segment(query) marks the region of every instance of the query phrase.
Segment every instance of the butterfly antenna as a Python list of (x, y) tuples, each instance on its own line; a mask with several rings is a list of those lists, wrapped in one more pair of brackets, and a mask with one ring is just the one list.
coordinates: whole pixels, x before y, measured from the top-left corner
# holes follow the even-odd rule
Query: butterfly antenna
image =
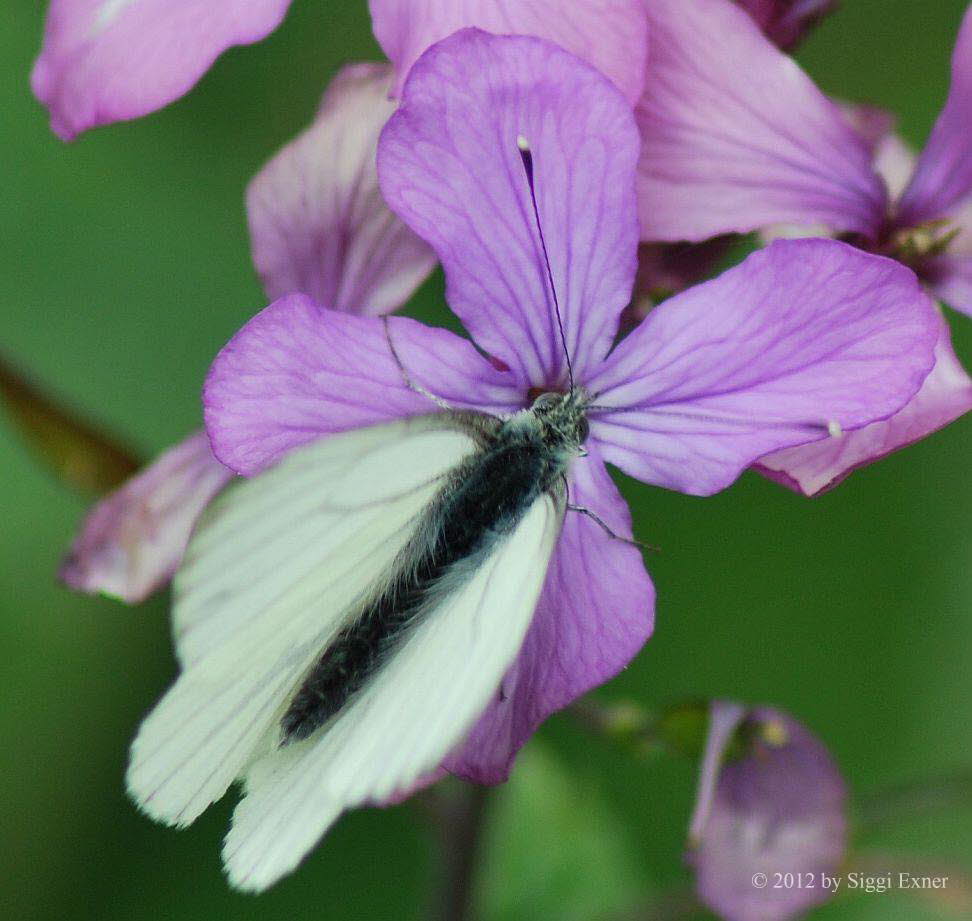
[(533, 159), (532, 153), (528, 140), (522, 135), (518, 135), (516, 142), (528, 183), (532, 205), (552, 296), (558, 328), (566, 359), (570, 388), (574, 390), (574, 379), (571, 361), (565, 334), (560, 307), (541, 223), (535, 189)]
[(445, 400), (429, 391), (413, 381), (407, 369), (401, 359), (391, 336), (388, 316), (382, 316), (382, 320), (386, 339), (392, 357), (400, 371), (404, 385), (409, 389), (426, 397), (442, 409), (450, 412), (454, 408)]

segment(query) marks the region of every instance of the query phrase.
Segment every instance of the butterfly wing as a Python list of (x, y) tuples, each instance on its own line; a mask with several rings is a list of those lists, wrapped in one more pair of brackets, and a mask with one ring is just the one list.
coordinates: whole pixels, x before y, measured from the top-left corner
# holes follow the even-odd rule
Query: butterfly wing
[(132, 797), (151, 817), (170, 824), (187, 825), (223, 793), (249, 762), (274, 746), (281, 716), (300, 679), (355, 610), (355, 602), (377, 585), (412, 537), (424, 511), (454, 468), (479, 447), (474, 436), (444, 413), (329, 436), (292, 453), (277, 466), (252, 479), (238, 482), (217, 498), (199, 524), (175, 582), (174, 625), (176, 652), (183, 669), (175, 683), (144, 721), (133, 744), (127, 782)]
[(362, 803), (379, 802), (406, 790), (440, 763), (486, 707), (519, 650), (533, 614), (563, 517), (563, 498), (546, 493), (535, 501), (511, 535), (498, 542), (469, 579), (436, 603), (385, 666), (326, 729), (306, 740), (274, 751), (251, 765), (246, 775), (246, 796), (237, 807), (223, 857), (231, 880), (237, 887), (258, 892), (294, 868), (343, 810)]

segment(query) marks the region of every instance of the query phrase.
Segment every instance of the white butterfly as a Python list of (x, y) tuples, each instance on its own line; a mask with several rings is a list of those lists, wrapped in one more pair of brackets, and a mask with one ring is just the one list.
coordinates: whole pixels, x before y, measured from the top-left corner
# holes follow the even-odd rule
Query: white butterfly
[(213, 503), (199, 526), (175, 582), (174, 632), (182, 674), (143, 724), (133, 746), (127, 786), (137, 802), (154, 819), (177, 825), (189, 824), (239, 777), (246, 789), (225, 844), (224, 858), (231, 881), (242, 889), (261, 890), (292, 869), (346, 808), (403, 793), (440, 764), (485, 709), (519, 650), (535, 609), (567, 505), (565, 472), (588, 434), (583, 390), (566, 394), (544, 394), (530, 407), (505, 420), (477, 412), (442, 412), (330, 436), (293, 452), (273, 469), (232, 486)]

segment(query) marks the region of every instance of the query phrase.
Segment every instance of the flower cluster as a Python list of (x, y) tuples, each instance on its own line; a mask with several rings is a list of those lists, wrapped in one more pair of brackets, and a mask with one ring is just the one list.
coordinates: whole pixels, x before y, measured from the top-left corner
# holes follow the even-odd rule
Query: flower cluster
[[(224, 853), (229, 877), (241, 888), (263, 889), (294, 868), (345, 807), (403, 796), (447, 771), (480, 784), (505, 780), (517, 751), (546, 717), (623, 669), (653, 632), (654, 589), (632, 536), (630, 515), (606, 465), (651, 485), (710, 496), (752, 468), (808, 496), (833, 487), (852, 471), (935, 431), (972, 408), (972, 382), (955, 357), (937, 299), (972, 315), (972, 11), (966, 15), (956, 45), (950, 94), (924, 150), (914, 163), (885, 113), (832, 101), (785, 53), (834, 5), (828, 2), (697, 0), (370, 1), (374, 33), (389, 61), (348, 65), (331, 81), (313, 123), (265, 166), (246, 193), (253, 257), (271, 303), (232, 338), (213, 362), (203, 393), (205, 428), (171, 449), (90, 513), (61, 573), (70, 586), (138, 602), (176, 576), (175, 635), (182, 673), (135, 740), (130, 792), (150, 816), (175, 824), (189, 823), (240, 778), (246, 785)], [(347, 444), (346, 435), (438, 414), (504, 421), (537, 417), (544, 399), (565, 401), (583, 415), (583, 446), (562, 470), (564, 505), (518, 640), (482, 700), (444, 729), (436, 746), (408, 742), (424, 756), (373, 773), (349, 761), (361, 731), (339, 717), (295, 744), (274, 742), (280, 719), (322, 648), (318, 626), (280, 625), (289, 646), (273, 653), (279, 596), (269, 596), (251, 556), (264, 549), (300, 583), (303, 548), (279, 545), (258, 526), (232, 534), (239, 550), (215, 547), (247, 488), (225, 487), (236, 479), (270, 483), (306, 468), (313, 446)], [(703, 900), (729, 918), (785, 918), (809, 906), (736, 891), (747, 860), (809, 871), (840, 859), (845, 831), (843, 782), (821, 744), (787, 716), (715, 704), (690, 852)], [(261, 39), (281, 22), (288, 0), (53, 0), (32, 83), (61, 137), (152, 111), (185, 93), (224, 48)], [(445, 273), (447, 301), (469, 338), (393, 316), (438, 263)], [(755, 233), (766, 245), (708, 281), (734, 235)], [(682, 289), (647, 310), (631, 308), (638, 288)], [(454, 692), (429, 674), (417, 712)], [(744, 728), (749, 750), (719, 773), (724, 749)], [(369, 676), (361, 693), (372, 714), (384, 707), (380, 682)], [(219, 590), (200, 587), (210, 553), (224, 566)], [(757, 856), (740, 853), (739, 837), (766, 843)], [(796, 816), (800, 833), (763, 834)], [(693, 255), (676, 266), (669, 243)]]

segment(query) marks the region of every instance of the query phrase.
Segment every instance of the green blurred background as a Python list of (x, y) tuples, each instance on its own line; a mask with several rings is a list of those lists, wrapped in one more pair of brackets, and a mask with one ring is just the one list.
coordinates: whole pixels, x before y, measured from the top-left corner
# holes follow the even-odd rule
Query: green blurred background
[[(66, 147), (48, 132), (46, 114), (28, 92), (28, 72), (40, 42), (43, 10), (38, 0), (5, 0), (0, 7), (0, 349), (37, 381), (150, 456), (199, 424), (199, 386), (212, 355), (265, 302), (249, 260), (241, 193), (264, 160), (306, 124), (329, 77), (343, 60), (379, 57), (363, 0), (297, 0), (282, 29), (260, 45), (229, 52), (186, 99), (147, 119), (97, 131)], [(636, 514), (636, 534), (663, 550), (648, 561), (659, 592), (656, 635), (625, 673), (599, 692), (602, 701), (630, 698), (650, 706), (691, 695), (721, 696), (782, 706), (814, 728), (834, 751), (857, 796), (972, 765), (970, 748), (972, 615), (972, 490), (969, 483), (972, 419), (965, 418), (931, 439), (855, 475), (835, 492), (807, 502), (751, 474), (719, 497), (701, 500), (622, 482)], [(347, 815), (298, 873), (259, 898), (236, 895), (223, 884), (218, 855), (232, 796), (183, 833), (162, 828), (139, 816), (122, 791), (127, 744), (139, 720), (174, 674), (163, 598), (134, 609), (71, 594), (54, 583), (55, 568), (87, 504), (40, 466), (0, 411), (0, 908), (8, 918), (357, 919), (425, 918), (439, 872), (434, 836), (423, 813), (412, 804)], [(526, 751), (510, 784), (493, 795), (477, 900), (488, 919), (605, 919), (690, 881), (681, 859), (695, 766), (674, 758), (639, 760), (588, 734), (561, 715), (550, 720)], [(948, 58), (965, 0), (847, 0), (798, 55), (821, 86), (834, 94), (891, 107), (911, 143), (921, 144), (946, 93)], [(855, 842), (863, 852), (900, 855), (899, 864), (972, 869), (972, 809), (951, 809), (902, 821)], [(929, 905), (889, 893), (836, 900), (814, 916), (832, 921), (941, 918)], [(442, 320), (441, 278), (436, 277), (409, 309), (425, 319)], [(972, 362), (972, 324), (952, 315), (959, 355)]]

